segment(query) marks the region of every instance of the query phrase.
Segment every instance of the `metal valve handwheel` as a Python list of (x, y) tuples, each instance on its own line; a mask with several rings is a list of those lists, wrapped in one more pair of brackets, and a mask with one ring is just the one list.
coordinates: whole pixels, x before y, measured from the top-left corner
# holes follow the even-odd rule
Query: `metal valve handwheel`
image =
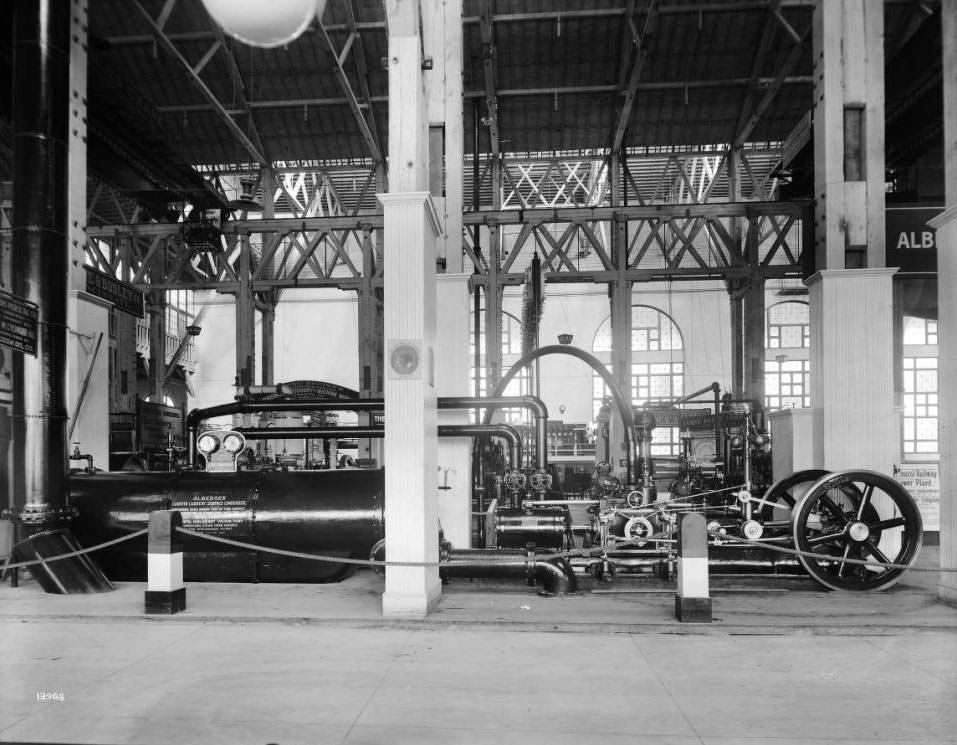
[(526, 480), (525, 475), (519, 471), (515, 470), (511, 470), (506, 473), (503, 479), (504, 484), (506, 488), (512, 491), (517, 491), (524, 487)]
[(654, 533), (654, 529), (650, 521), (646, 518), (642, 516), (632, 516), (626, 523), (623, 529), (624, 538), (634, 541), (639, 546), (643, 546)]
[(529, 477), (529, 483), (532, 489), (536, 491), (545, 491), (551, 487), (552, 481), (551, 475), (543, 471), (536, 471)]

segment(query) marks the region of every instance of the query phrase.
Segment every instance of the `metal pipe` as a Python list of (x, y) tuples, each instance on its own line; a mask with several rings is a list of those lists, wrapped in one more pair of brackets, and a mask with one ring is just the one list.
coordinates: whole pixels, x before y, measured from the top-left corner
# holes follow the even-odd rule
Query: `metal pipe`
[(510, 446), (510, 466), (514, 469), (520, 468), (522, 464), (523, 449), (521, 435), (515, 427), (502, 423), (500, 424), (476, 425), (439, 425), (438, 430), (439, 437), (490, 436), (496, 436), (506, 440)]
[[(191, 410), (186, 416), (187, 442), (187, 462), (190, 467), (196, 466), (195, 451), (198, 422), (206, 419), (233, 414), (286, 411), (384, 411), (384, 402), (383, 398), (355, 399), (336, 399), (273, 400), (259, 401), (242, 400), (205, 408)], [(536, 437), (541, 455), (538, 459), (543, 471), (547, 465), (547, 407), (539, 398), (531, 396), (500, 396), (491, 398), (453, 397), (440, 397), (437, 401), (438, 409), (465, 409), (496, 408), (504, 406), (519, 406), (531, 409), (536, 417)]]
[(714, 393), (715, 436), (715, 450), (714, 461), (720, 460), (721, 455), (721, 437), (720, 414), (721, 403), (720, 386), (717, 382), (713, 382), (711, 386)]
[(535, 449), (536, 467), (544, 471), (547, 467), (547, 427), (548, 411), (543, 401), (538, 396), (508, 396), (499, 395), (488, 397), (479, 398), (461, 397), (443, 397), (439, 399), (439, 408), (450, 409), (475, 409), (482, 408), (486, 409), (485, 424), (490, 424), (491, 413), (494, 409), (510, 406), (518, 406), (530, 409), (533, 413), (536, 438)]
[(240, 433), (248, 440), (300, 439), (319, 438), (380, 438), (384, 436), (384, 431), (382, 427), (349, 426), (331, 426), (327, 427), (238, 427), (233, 430)]
[[(376, 426), (331, 426), (329, 427), (239, 427), (234, 429), (250, 440), (324, 438), (380, 438), (384, 436), (384, 428)], [(510, 463), (513, 468), (517, 468), (521, 465), (522, 451), (521, 435), (513, 426), (504, 424), (491, 425), (438, 425), (438, 437), (455, 437), (496, 436), (505, 439), (510, 444)]]
[(540, 558), (521, 550), (484, 549), (454, 549), (449, 552), (448, 559), (440, 563), (439, 570), (442, 580), (454, 577), (477, 578), (494, 578), (511, 579), (524, 577), (529, 584), (540, 583), (547, 594), (565, 594), (577, 591), (577, 582), (572, 565), (563, 557)]
[(67, 202), (68, 180), (70, 5), (54, 0), (31, 0), (14, 4), (12, 137), (13, 147), (13, 205), (11, 266), (13, 294), (37, 306), (36, 356), (14, 353), (13, 380), (14, 505), (22, 507), (21, 517), (27, 516), (40, 527), (66, 516), (60, 512), (66, 502), (68, 468), (67, 453), (66, 364), (68, 282), (70, 277)]
[[(630, 483), (634, 469), (632, 436), (633, 412), (630, 399), (623, 394), (617, 381), (600, 361), (589, 353), (576, 347), (558, 344), (541, 347), (526, 354), (509, 369), (498, 383), (492, 395), (501, 395), (518, 372), (536, 359), (549, 354), (560, 354), (573, 356), (585, 362), (604, 380), (617, 406), (624, 427), (627, 450), (626, 469), (626, 483)], [(490, 422), (491, 410), (486, 415), (486, 423)], [(547, 435), (542, 436), (547, 446)]]
[(380, 411), (384, 409), (384, 399), (360, 399), (342, 400), (320, 399), (251, 401), (243, 400), (201, 409), (193, 409), (186, 416), (187, 443), (187, 462), (190, 467), (196, 467), (196, 447), (197, 425), (202, 420), (220, 416), (244, 413), (288, 411)]

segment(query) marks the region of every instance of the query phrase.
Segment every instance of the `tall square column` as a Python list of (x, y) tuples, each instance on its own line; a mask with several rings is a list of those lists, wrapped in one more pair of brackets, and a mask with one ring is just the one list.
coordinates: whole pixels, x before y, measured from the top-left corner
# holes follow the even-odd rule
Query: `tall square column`
[(893, 404), (893, 345), (892, 278), (896, 268), (852, 269), (818, 272), (805, 282), (809, 288), (811, 339), (811, 403), (815, 410), (815, 465), (829, 469), (866, 468), (889, 474), (899, 457), (900, 417)]
[(432, 563), (432, 566), (389, 566), (382, 604), (384, 616), (424, 617), (442, 594), (438, 570), (437, 438), (436, 398), (433, 355), (436, 326), (436, 290), (434, 270), (435, 240), (442, 230), (428, 191), (379, 194), (384, 210), (386, 248), (384, 252), (385, 422), (384, 464), (385, 468), (385, 522), (386, 552), (388, 561)]
[[(957, 364), (957, 294), (953, 291), (957, 282), (957, 2), (949, 0), (941, 4), (943, 51), (944, 144), (946, 211), (928, 223), (937, 230), (938, 257), (939, 381), (940, 528), (940, 567), (957, 567), (957, 453)], [(940, 573), (937, 596), (950, 603), (957, 604), (957, 573)]]
[[(471, 300), (468, 285), (470, 274), (438, 274), (437, 279), (436, 389), (439, 396), (469, 396), (469, 341)], [(438, 512), (445, 537), (455, 548), (467, 548), (471, 546), (472, 472), (471, 459), (472, 437), (443, 437), (438, 440)], [(465, 410), (445, 410), (438, 412), (439, 425), (460, 425), (469, 423), (469, 412)]]

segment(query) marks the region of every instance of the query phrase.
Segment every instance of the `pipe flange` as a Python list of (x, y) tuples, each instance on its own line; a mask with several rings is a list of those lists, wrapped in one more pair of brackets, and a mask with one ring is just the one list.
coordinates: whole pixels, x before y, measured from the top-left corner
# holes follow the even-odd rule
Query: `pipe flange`
[(71, 506), (67, 506), (56, 508), (48, 507), (45, 505), (25, 505), (19, 512), (13, 513), (13, 520), (18, 523), (35, 525), (53, 522), (61, 522), (71, 520), (77, 516), (78, 512), (76, 508)]

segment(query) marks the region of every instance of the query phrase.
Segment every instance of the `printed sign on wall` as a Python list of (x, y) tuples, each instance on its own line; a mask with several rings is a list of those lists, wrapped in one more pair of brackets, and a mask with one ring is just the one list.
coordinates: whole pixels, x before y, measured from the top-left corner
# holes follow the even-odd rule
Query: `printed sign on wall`
[(896, 480), (913, 496), (919, 507), (923, 521), (924, 530), (939, 531), (939, 513), (940, 499), (939, 476), (939, 465), (934, 461), (924, 463), (912, 463), (902, 464), (895, 476)]

